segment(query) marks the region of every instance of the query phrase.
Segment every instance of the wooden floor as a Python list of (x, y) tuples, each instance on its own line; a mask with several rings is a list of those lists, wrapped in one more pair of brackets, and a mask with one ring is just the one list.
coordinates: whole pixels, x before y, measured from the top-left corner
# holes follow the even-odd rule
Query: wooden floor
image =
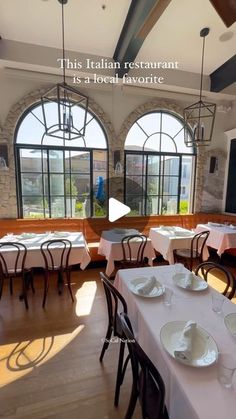
[[(73, 291), (76, 296), (76, 302), (72, 304), (67, 288), (62, 296), (58, 295), (56, 289), (56, 280), (51, 284), (45, 309), (42, 309), (42, 281), (37, 277), (35, 282), (36, 293), (33, 297), (29, 291), (29, 311), (25, 310), (24, 304), (18, 300), (19, 285), (15, 284), (13, 298), (9, 294), (9, 288), (5, 286), (0, 306), (0, 417), (15, 418), (82, 418), (90, 419), (101, 418), (123, 418), (126, 410), (130, 392), (131, 375), (129, 371), (122, 389), (119, 409), (114, 408), (113, 401), (117, 362), (118, 349), (119, 345), (115, 343), (111, 344), (105, 355), (103, 365), (98, 361), (107, 324), (107, 314), (103, 291), (99, 279), (99, 269), (91, 269), (83, 272), (73, 272)], [(140, 418), (139, 408), (134, 417)]]
[[(72, 273), (73, 292), (76, 297), (76, 303), (72, 304), (67, 288), (60, 297), (56, 288), (56, 277), (50, 285), (47, 301), (46, 308), (42, 310), (42, 281), (39, 275), (35, 282), (36, 294), (29, 293), (29, 311), (25, 310), (24, 303), (19, 301), (20, 284), (16, 283), (14, 289), (14, 296), (10, 297), (9, 288), (5, 285), (0, 307), (0, 417), (7, 418), (60, 418), (103, 419), (124, 418), (129, 398), (131, 383), (131, 374), (129, 370), (122, 388), (120, 404), (118, 409), (114, 408), (113, 403), (118, 351), (119, 344), (112, 343), (105, 355), (103, 365), (98, 361), (107, 324), (107, 310), (102, 287), (99, 278), (99, 269), (89, 269), (83, 272), (79, 271)], [(221, 290), (222, 282), (213, 277), (212, 284)], [(139, 407), (135, 413), (134, 418), (141, 418)]]

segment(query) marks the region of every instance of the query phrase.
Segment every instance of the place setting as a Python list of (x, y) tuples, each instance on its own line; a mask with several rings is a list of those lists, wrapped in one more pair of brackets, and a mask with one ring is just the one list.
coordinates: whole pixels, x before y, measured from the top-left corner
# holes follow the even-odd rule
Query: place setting
[(133, 294), (134, 294), (141, 297), (148, 298), (159, 297), (165, 293), (165, 287), (159, 282), (155, 276), (151, 276), (150, 278), (146, 277), (141, 277), (141, 276), (131, 280), (129, 283), (129, 287)]
[(208, 288), (208, 283), (203, 279), (199, 277), (192, 272), (186, 270), (182, 264), (175, 264), (174, 266), (175, 272), (172, 278), (173, 281), (175, 285), (187, 291), (197, 291), (195, 292), (207, 290), (206, 289)]
[(198, 325), (195, 321), (190, 320), (188, 321), (174, 321), (166, 323), (162, 328), (160, 332), (160, 339), (163, 346), (169, 355), (177, 361), (188, 366), (201, 368), (209, 366), (217, 362), (218, 356), (218, 347), (213, 337), (204, 329)]

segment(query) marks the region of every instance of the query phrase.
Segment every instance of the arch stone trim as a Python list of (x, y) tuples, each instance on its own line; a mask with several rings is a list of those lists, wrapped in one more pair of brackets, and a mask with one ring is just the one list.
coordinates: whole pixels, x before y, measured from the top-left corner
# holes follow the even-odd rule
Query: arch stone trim
[[(17, 218), (17, 197), (16, 192), (15, 171), (14, 148), (14, 140), (15, 130), (18, 122), (23, 113), (29, 108), (40, 101), (42, 95), (50, 88), (48, 86), (34, 90), (22, 98), (16, 103), (11, 108), (0, 131), (0, 143), (6, 144), (8, 145), (9, 165), (9, 170), (1, 176), (0, 185), (0, 192), (2, 199), (0, 210), (0, 218)], [(115, 131), (108, 115), (104, 111), (101, 106), (92, 99), (89, 98), (89, 110), (91, 110), (100, 121), (107, 137), (107, 142), (109, 157), (109, 161), (112, 162), (112, 145), (117, 143)], [(113, 169), (112, 165), (110, 162), (109, 165), (109, 169)]]

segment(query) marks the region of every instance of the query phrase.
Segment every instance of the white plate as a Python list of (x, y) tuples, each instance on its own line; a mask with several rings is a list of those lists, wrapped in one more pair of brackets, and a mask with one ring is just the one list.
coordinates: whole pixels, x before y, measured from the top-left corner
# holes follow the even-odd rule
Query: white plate
[(53, 233), (54, 237), (59, 238), (64, 238), (69, 236), (70, 234), (67, 232), (59, 231), (57, 231)]
[(196, 334), (194, 340), (192, 354), (192, 360), (182, 359), (178, 358), (178, 359), (174, 356), (174, 352), (178, 344), (179, 339), (187, 321), (175, 321), (167, 323), (163, 326), (160, 332), (160, 339), (164, 348), (169, 354), (172, 357), (181, 363), (194, 367), (206, 367), (216, 362), (218, 358), (218, 349), (216, 343), (210, 334), (201, 327), (197, 326), (196, 330)]
[(218, 223), (210, 222), (208, 222), (208, 225), (211, 226), (218, 227), (222, 227), (222, 224)]
[(236, 226), (231, 224), (230, 226), (229, 224), (229, 228), (232, 229), (236, 229)]
[(232, 335), (236, 337), (236, 313), (231, 313), (227, 315), (226, 315), (224, 319), (224, 322), (226, 327)]
[(23, 233), (19, 236), (17, 237), (20, 239), (29, 239), (34, 238), (38, 235), (34, 233)]
[(138, 289), (139, 285), (143, 285), (149, 278), (145, 277), (139, 277), (132, 279), (129, 284), (129, 287), (132, 292), (136, 295), (146, 298), (150, 298), (157, 297), (161, 296), (165, 291), (165, 287), (157, 280), (156, 279), (156, 284), (150, 293), (146, 294), (143, 294), (139, 293)]
[(197, 276), (193, 274), (193, 279), (191, 289), (190, 287), (186, 287), (186, 274), (184, 273), (177, 273), (173, 276), (173, 280), (175, 284), (179, 287), (189, 291), (202, 291), (208, 288), (208, 283)]
[(183, 231), (184, 232), (179, 231), (175, 231), (175, 235), (179, 237), (190, 237), (192, 236), (193, 238), (194, 234), (193, 232)]

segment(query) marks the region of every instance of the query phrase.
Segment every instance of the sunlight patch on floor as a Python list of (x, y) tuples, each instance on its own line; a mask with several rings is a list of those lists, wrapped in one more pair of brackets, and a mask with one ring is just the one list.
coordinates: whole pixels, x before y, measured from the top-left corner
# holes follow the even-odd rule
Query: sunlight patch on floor
[(37, 339), (8, 344), (0, 346), (0, 388), (22, 377), (49, 360), (68, 345), (84, 328), (84, 325), (79, 325), (73, 332), (60, 335), (55, 335), (44, 337)]
[(82, 287), (77, 290), (76, 295), (76, 301), (77, 299), (76, 306), (76, 315), (79, 316), (83, 316), (88, 315), (92, 312), (91, 311), (96, 293), (97, 289), (97, 286), (96, 281), (88, 281), (83, 283)]

